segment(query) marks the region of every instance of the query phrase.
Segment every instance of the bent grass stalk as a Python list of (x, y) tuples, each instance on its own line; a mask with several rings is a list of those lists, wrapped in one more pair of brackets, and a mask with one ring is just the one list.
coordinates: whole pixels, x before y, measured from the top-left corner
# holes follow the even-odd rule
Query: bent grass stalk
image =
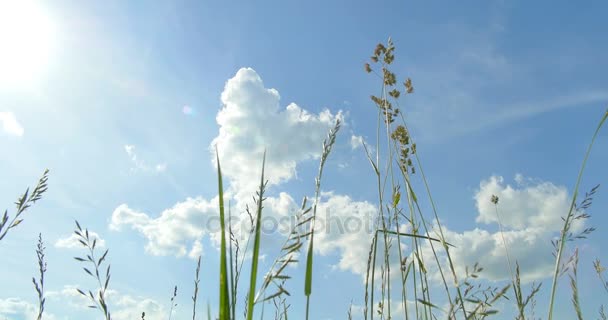
[(16, 214), (9, 220), (8, 210), (5, 210), (1, 220), (0, 218), (0, 241), (5, 238), (8, 233), (8, 231), (16, 227), (23, 222), (23, 218), (20, 218), (23, 213), (33, 204), (37, 202), (47, 190), (47, 183), (49, 170), (46, 169), (33, 191), (29, 194), (29, 187), (25, 192), (15, 203), (16, 205)]
[(595, 141), (603, 125), (608, 117), (608, 110), (607, 110), (597, 126), (595, 131), (589, 144), (579, 171), (568, 213), (564, 219), (564, 225), (561, 232), (558, 247), (553, 275), (550, 299), (549, 302), (549, 307), (547, 320), (553, 320), (553, 312), (557, 282), (560, 271), (560, 265), (566, 240), (571, 222), (574, 216), (575, 210), (574, 210), (577, 197), (579, 190), (581, 180), (590, 154)]
[(92, 272), (88, 267), (83, 267), (83, 270), (97, 281), (98, 287), (98, 293), (94, 294), (90, 289), (86, 294), (83, 290), (76, 288), (77, 292), (86, 298), (92, 303), (89, 308), (99, 309), (103, 313), (105, 320), (111, 320), (111, 315), (106, 300), (106, 292), (108, 288), (111, 275), (110, 270), (111, 264), (106, 265), (105, 280), (100, 271), (102, 264), (105, 260), (109, 251), (107, 248), (100, 258), (96, 260), (95, 252), (97, 242), (97, 238), (92, 239), (87, 228), (83, 230), (78, 221), (75, 221), (76, 229), (74, 232), (78, 237), (79, 243), (88, 250), (88, 254), (85, 254), (86, 258), (78, 257), (73, 258), (79, 262), (92, 265)]

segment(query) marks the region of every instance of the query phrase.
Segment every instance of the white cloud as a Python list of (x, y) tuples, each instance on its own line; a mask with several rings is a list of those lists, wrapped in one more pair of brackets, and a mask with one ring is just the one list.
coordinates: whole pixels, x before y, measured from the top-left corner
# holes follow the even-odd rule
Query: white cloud
[[(484, 268), (483, 272), (479, 275), (481, 279), (496, 280), (494, 281), (510, 279), (511, 275), (508, 266), (508, 262), (501, 232), (492, 232), (478, 228), (462, 232), (455, 232), (444, 228), (444, 233), (447, 241), (456, 247), (449, 250), (460, 280), (465, 276), (465, 266), (471, 268), (476, 262)], [(538, 280), (550, 275), (554, 266), (550, 241), (554, 234), (540, 228), (529, 228), (530, 229), (504, 231), (504, 236), (513, 268), (515, 268), (515, 261), (519, 263), (521, 271), (521, 277), (523, 282)], [(424, 254), (427, 258), (432, 258), (432, 252), (427, 244)], [(445, 267), (447, 263), (443, 254), (441, 254)], [(439, 281), (439, 275), (435, 273), (435, 280)], [(428, 268), (435, 270), (434, 266)], [(443, 253), (443, 248), (438, 250)]]
[[(38, 308), (37, 304), (34, 304), (19, 298), (8, 298), (6, 299), (0, 299), (0, 318), (4, 320), (5, 319), (11, 320), (12, 319), (36, 319), (38, 314)], [(53, 320), (57, 319), (54, 315), (44, 311), (44, 319)]]
[(215, 230), (219, 224), (218, 213), (217, 197), (209, 201), (199, 198), (189, 198), (165, 210), (156, 218), (151, 218), (148, 214), (131, 209), (128, 205), (123, 204), (116, 208), (112, 214), (110, 226), (111, 230), (121, 230), (123, 226), (127, 226), (143, 235), (148, 241), (145, 247), (146, 252), (153, 255), (172, 255), (180, 257), (197, 250), (191, 243), (200, 238), (211, 230)]
[[(124, 203), (115, 209), (111, 216), (110, 229), (118, 231), (128, 227), (142, 235), (147, 241), (145, 248), (146, 252), (153, 255), (164, 256), (172, 255), (178, 257), (186, 256), (195, 259), (204, 252), (201, 240), (207, 235), (215, 247), (219, 249), (220, 237), (220, 225), (217, 196), (209, 201), (199, 197), (195, 198), (189, 198), (182, 202), (176, 203), (173, 207), (166, 209), (155, 218), (146, 213), (136, 211)], [(268, 197), (264, 203), (263, 220), (263, 227), (268, 232), (285, 234), (289, 221), (288, 216), (296, 210), (297, 206), (294, 200), (287, 193), (281, 193), (275, 197)], [(236, 236), (243, 240), (249, 229), (249, 218), (245, 213), (237, 211), (232, 207), (232, 228)], [(230, 198), (229, 192), (225, 198)]]
[[(569, 204), (568, 200), (569, 196), (565, 188), (551, 183), (525, 178), (520, 175), (515, 179), (519, 181), (516, 186), (505, 185), (503, 177), (494, 176), (482, 181), (474, 196), (479, 211), (476, 221), (486, 223), (497, 223), (496, 214), (490, 199), (492, 194), (499, 196), (499, 210), (502, 222), (505, 226), (504, 235), (512, 262), (518, 261), (521, 267), (522, 281), (526, 282), (540, 279), (550, 275), (554, 263), (550, 241), (559, 233), (561, 217), (566, 214)], [(356, 201), (347, 196), (325, 193), (319, 206), (318, 217), (321, 227), (316, 235), (315, 248), (318, 254), (328, 256), (336, 253), (339, 258), (336, 268), (365, 276), (372, 234), (368, 227), (354, 228), (360, 223), (370, 223), (377, 210), (376, 206), (368, 202)], [(491, 280), (504, 280), (510, 277), (501, 233), (494, 228), (487, 230), (482, 225), (471, 230), (453, 231), (444, 225), (444, 232), (447, 241), (455, 246), (450, 252), (460, 278), (464, 275), (466, 266), (471, 266), (477, 262), (484, 268), (480, 278)], [(425, 245), (423, 253), (431, 265), (433, 255), (428, 245)], [(583, 222), (577, 222), (573, 229), (580, 230), (584, 227)], [(325, 221), (328, 217), (332, 221), (329, 229), (325, 228)], [(403, 225), (400, 231), (405, 233), (408, 227)], [(396, 239), (393, 239), (393, 251), (397, 246)], [(436, 271), (433, 267), (426, 266), (431, 272)], [(435, 280), (439, 280), (439, 275), (434, 273)], [(441, 253), (442, 249), (438, 246), (434, 246)], [(342, 230), (338, 227), (337, 222), (341, 223)], [(349, 230), (344, 230), (345, 226), (350, 226)], [(402, 250), (408, 249), (404, 244)], [(446, 257), (440, 254), (442, 260)], [(385, 249), (379, 247), (380, 252)]]
[(363, 146), (364, 140), (362, 136), (352, 135), (351, 136), (350, 144), (352, 150), (355, 150)]
[(369, 247), (374, 229), (373, 221), (378, 207), (366, 201), (356, 201), (345, 195), (336, 195), (332, 193), (325, 193), (318, 207), (315, 240), (315, 250), (322, 255), (329, 255), (336, 252), (340, 255), (336, 267), (341, 270), (347, 270), (357, 274), (365, 274), (366, 270)]
[[(215, 146), (219, 151), (223, 175), (229, 186), (225, 193), (225, 202), (232, 200), (235, 231), (239, 236), (247, 232), (248, 219), (244, 211), (246, 203), (251, 205), (251, 197), (259, 186), (263, 151), (267, 149), (265, 176), (269, 181), (269, 185), (275, 185), (289, 180), (296, 176), (296, 166), (299, 162), (319, 157), (323, 140), (338, 118), (343, 118), (341, 113), (334, 115), (327, 109), (315, 115), (293, 103), (281, 110), (278, 90), (265, 88), (262, 80), (253, 69), (243, 68), (232, 78), (228, 80), (221, 95), (223, 106), (216, 118), (220, 131), (210, 146), (215, 164)], [(146, 251), (155, 255), (196, 256), (202, 251), (201, 238), (208, 235), (213, 245), (219, 243), (219, 228), (218, 197), (208, 200), (199, 197), (185, 200), (164, 211), (156, 218), (146, 213), (135, 211), (125, 204), (116, 208), (112, 214), (111, 229), (118, 230), (126, 225), (147, 238)], [(265, 218), (282, 218), (278, 226), (282, 232), (285, 228), (286, 216), (299, 207), (288, 193), (281, 193), (276, 196), (266, 197), (264, 214)], [(133, 145), (126, 145), (125, 150), (136, 168), (149, 168), (146, 164), (138, 158)]]
[(165, 307), (160, 303), (155, 300), (149, 298), (129, 295), (122, 295), (118, 293), (110, 296), (109, 303), (113, 303), (114, 309), (112, 312), (112, 318), (118, 320), (125, 320), (140, 319), (143, 311), (145, 313), (145, 319), (156, 320), (166, 319), (167, 312), (165, 311)]
[(135, 145), (125, 145), (124, 147), (125, 151), (130, 159), (132, 163), (133, 167), (131, 169), (132, 172), (140, 171), (145, 172), (152, 172), (161, 173), (166, 171), (167, 167), (167, 163), (159, 163), (155, 165), (151, 166), (144, 161), (140, 159), (135, 151)]
[[(80, 238), (74, 233), (70, 235), (59, 239), (55, 242), (55, 247), (60, 248), (66, 248), (70, 249), (77, 248), (82, 248), (83, 246), (79, 241)], [(89, 236), (91, 240), (97, 239), (96, 247), (105, 247), (105, 242), (96, 232), (89, 231)]]
[(232, 78), (228, 80), (221, 95), (223, 106), (216, 118), (219, 128), (219, 134), (213, 141), (210, 148), (213, 154), (213, 161), (215, 161), (215, 145), (218, 149), (223, 173), (228, 177), (234, 190), (249, 195), (255, 190), (259, 180), (263, 151), (267, 150), (266, 163), (266, 175), (271, 185), (292, 179), (296, 174), (296, 164), (301, 161), (318, 158), (321, 150), (321, 144), (337, 118), (342, 117), (341, 113), (334, 115), (328, 110), (313, 114), (293, 103), (282, 109), (279, 104), (279, 94), (277, 90), (265, 88), (261, 78), (253, 69), (243, 68)]
[(24, 129), (18, 121), (15, 116), (12, 112), (0, 112), (0, 123), (4, 132), (10, 135), (21, 137), (24, 133)]
[[(167, 314), (164, 306), (155, 300), (147, 297), (135, 295), (124, 294), (116, 290), (108, 289), (106, 292), (106, 298), (113, 319), (120, 320), (124, 320), (141, 319), (142, 312), (146, 313), (145, 319), (156, 320), (165, 319)], [(46, 297), (54, 303), (60, 301), (75, 311), (77, 310), (81, 312), (85, 310), (90, 316), (100, 311), (86, 307), (90, 304), (90, 300), (78, 293), (76, 289), (79, 286), (67, 285), (60, 290), (56, 291), (48, 291)], [(66, 314), (69, 309), (64, 308)]]
[(549, 182), (536, 182), (531, 180), (527, 181), (522, 175), (516, 175), (515, 180), (517, 185), (513, 186), (504, 183), (503, 177), (493, 176), (481, 182), (479, 190), (474, 197), (479, 214), (476, 218), (476, 222), (488, 224), (498, 222), (494, 206), (489, 200), (493, 194), (499, 197), (500, 218), (504, 227), (515, 229), (534, 228), (540, 228), (551, 231), (558, 231), (563, 224), (561, 218), (565, 216), (569, 208), (570, 201), (566, 187), (557, 186)]
[[(503, 177), (494, 176), (480, 182), (480, 187), (474, 195), (478, 212), (477, 223), (499, 223), (494, 206), (490, 200), (492, 195), (499, 196), (498, 209), (500, 220), (504, 228), (504, 233), (477, 228), (460, 232), (452, 231), (444, 227), (445, 239), (456, 247), (449, 251), (460, 275), (464, 275), (464, 268), (478, 262), (485, 269), (479, 277), (491, 280), (504, 280), (510, 278), (504, 242), (506, 242), (512, 263), (519, 262), (522, 275), (522, 281), (526, 282), (541, 279), (550, 275), (554, 267), (553, 250), (550, 241), (556, 237), (563, 226), (561, 217), (565, 216), (569, 208), (569, 196), (565, 187), (557, 186), (552, 183), (530, 179), (518, 174), (515, 178), (516, 185), (512, 186), (504, 183)], [(573, 232), (582, 230), (585, 221), (579, 220), (572, 225)], [(427, 255), (431, 254), (427, 246)]]
[(201, 241), (202, 240), (196, 239), (198, 240), (195, 240), (193, 245), (188, 255), (189, 258), (193, 259), (197, 259), (198, 257), (203, 255), (203, 245)]

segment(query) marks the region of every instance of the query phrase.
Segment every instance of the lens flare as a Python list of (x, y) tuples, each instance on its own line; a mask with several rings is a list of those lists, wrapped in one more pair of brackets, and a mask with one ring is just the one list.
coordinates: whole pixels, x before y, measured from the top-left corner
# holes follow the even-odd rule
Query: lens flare
[(193, 115), (195, 114), (195, 110), (190, 106), (188, 105), (184, 105), (182, 109), (182, 113), (186, 115)]

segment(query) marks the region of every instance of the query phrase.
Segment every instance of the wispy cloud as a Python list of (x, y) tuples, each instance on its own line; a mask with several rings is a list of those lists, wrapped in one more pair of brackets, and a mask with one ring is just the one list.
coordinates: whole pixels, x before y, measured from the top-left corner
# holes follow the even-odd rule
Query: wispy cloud
[(352, 135), (351, 138), (350, 143), (352, 151), (353, 150), (355, 150), (363, 146), (364, 140), (362, 136)]
[(133, 166), (130, 171), (136, 172), (136, 171), (161, 173), (166, 171), (167, 167), (167, 163), (159, 163), (155, 165), (149, 165), (144, 161), (140, 159), (135, 151), (135, 145), (124, 145), (124, 149), (131, 161)]

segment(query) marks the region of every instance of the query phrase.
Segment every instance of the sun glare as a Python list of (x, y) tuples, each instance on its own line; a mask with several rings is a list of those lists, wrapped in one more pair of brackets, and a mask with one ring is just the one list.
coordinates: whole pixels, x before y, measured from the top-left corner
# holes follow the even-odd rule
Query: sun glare
[(0, 0), (0, 86), (7, 87), (29, 85), (39, 79), (48, 63), (53, 43), (54, 29), (51, 21), (41, 5), (42, 2), (23, 0), (8, 1)]

